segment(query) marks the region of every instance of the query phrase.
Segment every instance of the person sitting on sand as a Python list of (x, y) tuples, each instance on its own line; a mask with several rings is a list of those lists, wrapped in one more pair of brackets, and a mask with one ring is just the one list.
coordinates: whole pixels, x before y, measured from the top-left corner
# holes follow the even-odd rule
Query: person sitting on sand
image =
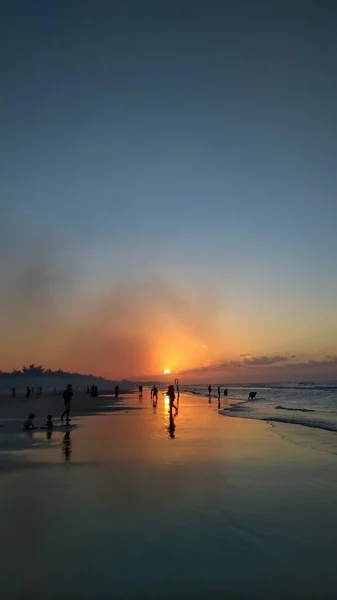
[(47, 415), (47, 419), (45, 424), (43, 428), (45, 429), (45, 428), (50, 430), (54, 428), (53, 427), (52, 415), (48, 414), (50, 415)]
[(248, 401), (253, 400), (256, 398), (257, 392), (250, 392), (248, 397)]
[(61, 416), (61, 421), (63, 421), (64, 415), (66, 415), (67, 425), (69, 422), (69, 417), (71, 401), (73, 394), (72, 385), (68, 384), (66, 390), (63, 392), (63, 396), (65, 409)]
[(23, 426), (25, 430), (35, 429), (34, 421), (35, 415), (34, 413), (31, 413), (27, 419), (24, 423)]

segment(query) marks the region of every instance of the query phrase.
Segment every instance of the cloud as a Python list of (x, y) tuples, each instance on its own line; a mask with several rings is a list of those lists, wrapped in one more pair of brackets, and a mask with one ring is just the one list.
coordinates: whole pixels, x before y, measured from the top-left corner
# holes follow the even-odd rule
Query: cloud
[(309, 369), (317, 368), (321, 368), (325, 367), (329, 368), (334, 367), (332, 368), (337, 368), (337, 355), (326, 355), (325, 359), (319, 360), (309, 359), (305, 361), (289, 363), (288, 367), (305, 368), (311, 368)]
[(252, 366), (267, 366), (276, 364), (280, 363), (284, 363), (288, 362), (289, 358), (290, 357), (278, 355), (273, 355), (275, 356), (262, 356), (249, 358), (245, 358), (244, 361), (243, 361), (245, 365)]
[(267, 369), (267, 372), (275, 374), (282, 378), (287, 374), (309, 372), (319, 374), (321, 371), (323, 375), (326, 370), (337, 369), (337, 355), (326, 355), (324, 359), (320, 360), (311, 359), (296, 362), (297, 354), (281, 355), (276, 355), (252, 357), (253, 358), (243, 358), (243, 360), (226, 360), (196, 368), (187, 370), (180, 373), (186, 375), (207, 372), (213, 372), (215, 373), (222, 372), (226, 375), (226, 372), (240, 369), (241, 376), (244, 376), (244, 369), (247, 369), (247, 376), (253, 372), (253, 369), (257, 373), (261, 373), (260, 368)]

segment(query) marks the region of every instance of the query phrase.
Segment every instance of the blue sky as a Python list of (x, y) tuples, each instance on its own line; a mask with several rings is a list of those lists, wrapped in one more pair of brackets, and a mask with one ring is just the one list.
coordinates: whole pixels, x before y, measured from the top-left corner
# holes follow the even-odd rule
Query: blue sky
[[(4, 228), (11, 233), (1, 260), (8, 289), (18, 276), (17, 269), (5, 269), (13, 244), (25, 258), (29, 245), (52, 246), (53, 264), (68, 275), (66, 292), (73, 297), (81, 289), (81, 304), (86, 305), (123, 281), (133, 288), (155, 276), (176, 289), (189, 304), (200, 294), (217, 295), (220, 336), (242, 341), (242, 352), (272, 353), (301, 352), (305, 355), (334, 352), (337, 286), (335, 275), (336, 256), (337, 180), (335, 161), (337, 147), (335, 7), (329, 2), (153, 2), (126, 1), (121, 8), (109, 2), (5, 2), (2, 9), (1, 54), (2, 111), (0, 144), (2, 159), (1, 196)], [(227, 358), (232, 350), (217, 343), (217, 356)], [(240, 322), (253, 333), (246, 339), (236, 328)], [(37, 358), (51, 357), (46, 349)], [(64, 360), (61, 351), (53, 360)]]

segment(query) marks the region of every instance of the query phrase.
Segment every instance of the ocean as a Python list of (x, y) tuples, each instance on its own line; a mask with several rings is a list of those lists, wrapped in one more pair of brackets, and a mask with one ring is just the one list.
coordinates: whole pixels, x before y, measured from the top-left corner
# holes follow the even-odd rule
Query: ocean
[[(329, 435), (329, 445), (332, 452), (337, 453), (337, 407), (337, 382), (324, 383), (320, 382), (302, 382), (298, 383), (285, 383), (233, 384), (221, 385), (221, 400), (219, 413), (227, 416), (261, 420), (276, 424), (290, 424), (312, 429), (305, 434), (311, 439), (315, 447), (323, 441), (325, 445), (328, 438), (322, 435), (322, 432), (334, 432), (333, 436)], [(182, 390), (191, 394), (208, 398), (208, 386), (202, 385), (191, 385), (189, 386), (182, 386)], [(256, 399), (252, 401), (247, 401), (250, 390), (256, 392)], [(217, 400), (217, 384), (212, 389), (211, 397)], [(228, 397), (223, 397), (223, 391), (226, 386), (228, 390)]]

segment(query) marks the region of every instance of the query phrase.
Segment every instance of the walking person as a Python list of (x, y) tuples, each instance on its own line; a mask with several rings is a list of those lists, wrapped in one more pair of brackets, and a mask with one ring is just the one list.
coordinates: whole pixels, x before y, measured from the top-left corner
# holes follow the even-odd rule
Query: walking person
[(174, 405), (175, 395), (174, 386), (172, 385), (170, 385), (167, 392), (167, 396), (169, 397), (169, 401), (170, 411), (172, 411), (173, 406), (177, 411), (177, 408), (175, 404)]
[(61, 416), (61, 420), (63, 423), (63, 419), (66, 414), (66, 421), (68, 426), (69, 422), (69, 415), (71, 407), (71, 400), (73, 396), (72, 384), (68, 384), (66, 389), (63, 393), (64, 405), (65, 409)]

